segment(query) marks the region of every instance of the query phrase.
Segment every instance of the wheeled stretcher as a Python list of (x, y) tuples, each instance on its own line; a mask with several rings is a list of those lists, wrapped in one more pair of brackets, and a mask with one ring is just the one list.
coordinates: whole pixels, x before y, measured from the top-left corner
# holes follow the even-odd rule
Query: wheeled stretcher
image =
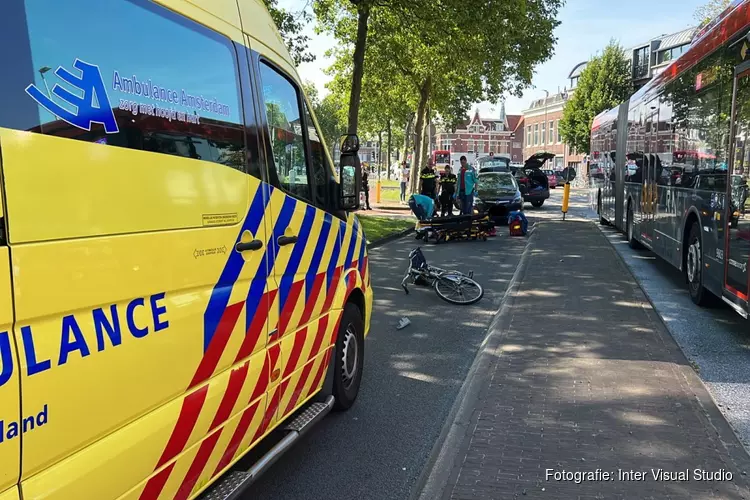
[(487, 213), (479, 213), (481, 214), (455, 216), (449, 217), (437, 217), (417, 222), (416, 227), (416, 239), (420, 239), (426, 242), (432, 240), (438, 243), (446, 241), (465, 240), (481, 240), (486, 241), (488, 236), (495, 226)]

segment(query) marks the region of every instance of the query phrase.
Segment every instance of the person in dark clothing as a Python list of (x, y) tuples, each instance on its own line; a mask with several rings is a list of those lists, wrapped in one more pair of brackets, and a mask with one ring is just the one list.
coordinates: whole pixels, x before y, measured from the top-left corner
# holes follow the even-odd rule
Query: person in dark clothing
[(440, 197), (441, 217), (452, 216), (453, 214), (453, 199), (455, 195), (455, 189), (457, 180), (457, 176), (453, 174), (450, 166), (446, 165), (443, 173), (440, 178)]
[(365, 194), (365, 200), (366, 204), (365, 206), (365, 210), (372, 210), (369, 203), (369, 174), (366, 167), (363, 167), (362, 178), (362, 184), (363, 190)]
[(437, 202), (437, 175), (432, 165), (428, 164), (420, 173), (420, 194), (428, 196)]

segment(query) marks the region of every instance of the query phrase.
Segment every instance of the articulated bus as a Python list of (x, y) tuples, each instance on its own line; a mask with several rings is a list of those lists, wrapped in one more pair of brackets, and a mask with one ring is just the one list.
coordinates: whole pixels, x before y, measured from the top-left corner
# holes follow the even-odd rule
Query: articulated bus
[(711, 27), (698, 35), (687, 52), (622, 104), (597, 116), (593, 121), (591, 136), (591, 162), (596, 165), (589, 177), (590, 199), (603, 224), (611, 224), (624, 232), (632, 247), (643, 245), (685, 273), (691, 299), (700, 306), (718, 296), (744, 317), (748, 317), (750, 288), (747, 270), (750, 257), (750, 211), (747, 180), (750, 161), (748, 134), (750, 127), (750, 0), (736, 1), (713, 21)]

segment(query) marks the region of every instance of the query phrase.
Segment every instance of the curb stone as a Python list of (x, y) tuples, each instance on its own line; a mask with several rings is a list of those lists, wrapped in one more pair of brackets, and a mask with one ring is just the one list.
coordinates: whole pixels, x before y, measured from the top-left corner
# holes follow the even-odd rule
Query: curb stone
[(498, 307), (466, 377), (458, 393), (455, 401), (446, 419), (440, 434), (434, 445), (422, 472), (415, 485), (409, 500), (432, 500), (443, 497), (464, 440), (474, 413), (474, 407), (483, 389), (485, 381), (480, 375), (488, 373), (497, 360), (494, 353), (511, 319), (511, 307), (514, 301), (513, 296), (518, 289), (528, 267), (529, 251), (538, 222), (534, 222), (528, 233), (528, 239), (516, 269), (503, 296), (495, 306)]

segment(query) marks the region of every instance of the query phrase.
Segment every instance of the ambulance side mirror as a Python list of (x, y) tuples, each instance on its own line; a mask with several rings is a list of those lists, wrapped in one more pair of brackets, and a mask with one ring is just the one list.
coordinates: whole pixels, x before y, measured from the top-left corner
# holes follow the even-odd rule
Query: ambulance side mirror
[(362, 176), (360, 160), (358, 155), (359, 147), (359, 140), (357, 135), (353, 134), (342, 136), (341, 148), (340, 149), (341, 153), (339, 165), (339, 177), (340, 183), (339, 206), (340, 210), (353, 211), (360, 209), (360, 199), (359, 195), (362, 183)]

